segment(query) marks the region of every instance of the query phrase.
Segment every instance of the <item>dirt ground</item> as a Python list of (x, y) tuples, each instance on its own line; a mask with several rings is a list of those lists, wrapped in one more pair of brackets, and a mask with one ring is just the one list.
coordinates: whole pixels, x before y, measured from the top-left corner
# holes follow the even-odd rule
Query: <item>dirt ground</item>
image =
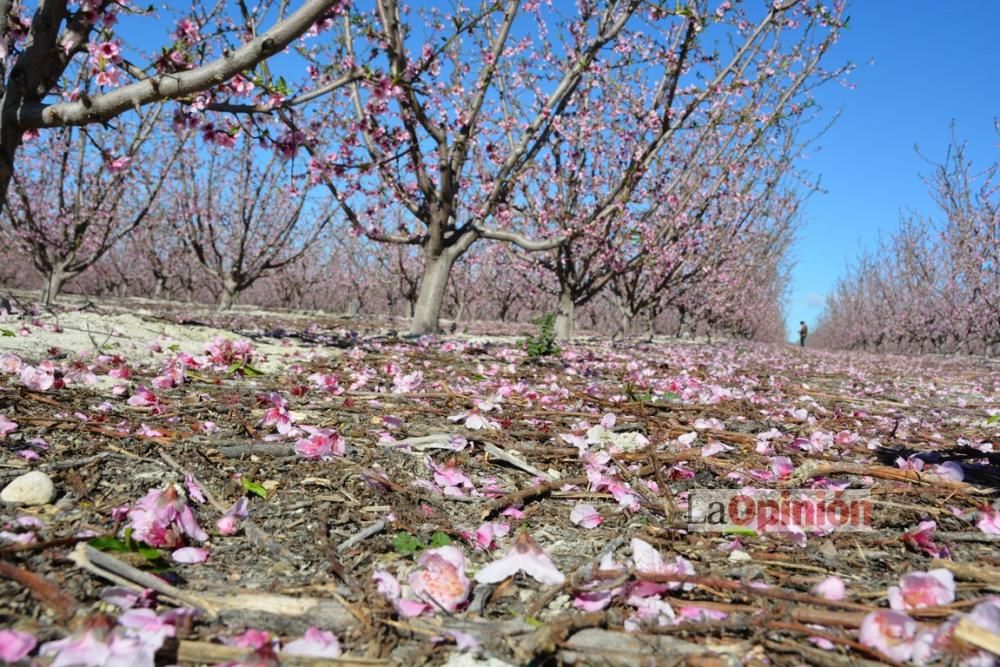
[[(850, 664), (905, 662), (859, 636), (863, 620), (889, 604), (890, 591), (907, 572), (944, 569), (956, 578), (954, 601), (907, 609), (920, 631), (940, 633), (1000, 588), (995, 492), (1000, 482), (1000, 364), (979, 358), (873, 356), (741, 343), (575, 341), (554, 355), (530, 359), (516, 335), (486, 335), (488, 324), (470, 334), (409, 339), (393, 333), (399, 322), (352, 320), (333, 315), (242, 310), (224, 316), (178, 304), (70, 300), (55, 311), (0, 316), (0, 450), (0, 487), (29, 470), (45, 471), (56, 485), (53, 501), (39, 506), (0, 505), (0, 627), (30, 632), (41, 645), (100, 626), (108, 633), (122, 610), (109, 586), (136, 591), (150, 610), (192, 608), (157, 650), (157, 664), (531, 664)], [(851, 490), (870, 502), (872, 521), (861, 530), (694, 530), (685, 517), (698, 493), (747, 489)], [(413, 617), (373, 576), (385, 571), (403, 583), (402, 597), (414, 598), (411, 573), (426, 571), (426, 555), (445, 544), (460, 549), (469, 579), (467, 596), (452, 606), (434, 600)], [(139, 498), (175, 487), (208, 536), (150, 550), (130, 538)], [(566, 579), (546, 585), (524, 572), (485, 584), (472, 575), (530, 540), (544, 551)], [(312, 627), (337, 634), (341, 658), (295, 658), (280, 649)], [(991, 637), (952, 631), (933, 659), (944, 662), (989, 656)], [(249, 515), (231, 535), (217, 527), (218, 518), (245, 497)], [(317, 432), (335, 444), (330, 454), (309, 459), (297, 445)], [(206, 549), (205, 562), (177, 563), (169, 554), (179, 545)], [(825, 595), (817, 586), (833, 575), (846, 585), (842, 600)], [(267, 647), (231, 641), (250, 629), (268, 632)], [(640, 563), (638, 541), (652, 546), (662, 563)], [(581, 523), (576, 513), (582, 504), (600, 516)], [(51, 373), (52, 386), (29, 372)]]

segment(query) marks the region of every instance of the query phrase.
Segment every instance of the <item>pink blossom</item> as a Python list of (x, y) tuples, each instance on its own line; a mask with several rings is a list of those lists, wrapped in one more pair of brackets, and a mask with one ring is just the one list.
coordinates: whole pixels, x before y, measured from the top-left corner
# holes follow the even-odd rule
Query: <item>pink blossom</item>
[(450, 462), (443, 465), (439, 465), (429, 456), (424, 459), (428, 466), (434, 473), (434, 482), (444, 488), (445, 495), (464, 495), (462, 488), (470, 489), (475, 488), (469, 476), (462, 472), (454, 462)]
[(2, 629), (0, 632), (0, 660), (6, 663), (12, 663), (17, 662), (24, 658), (34, 649), (37, 644), (37, 640), (33, 634), (29, 632), (13, 629)]
[(100, 43), (93, 47), (93, 50), (96, 55), (110, 61), (116, 61), (120, 55), (120, 50), (117, 44), (111, 41)]
[(0, 357), (0, 372), (7, 374), (19, 374), (25, 365), (21, 359), (16, 354), (10, 353), (3, 353)]
[(166, 363), (162, 369), (161, 374), (155, 377), (151, 382), (153, 386), (159, 389), (167, 389), (180, 386), (185, 382), (185, 370), (183, 366), (175, 360)]
[(464, 426), (471, 430), (479, 430), (489, 428), (497, 428), (500, 426), (495, 421), (484, 418), (477, 409), (471, 411), (449, 416), (448, 419), (455, 422), (464, 420)]
[(128, 517), (134, 538), (155, 547), (176, 547), (181, 545), (183, 535), (200, 542), (208, 540), (208, 536), (199, 526), (179, 487), (172, 484), (161, 490), (152, 489), (129, 510)]
[(104, 161), (109, 172), (114, 173), (125, 171), (130, 165), (132, 161), (132, 158), (128, 156), (124, 156), (113, 158), (109, 157)]
[(287, 407), (287, 401), (276, 392), (271, 392), (258, 397), (259, 402), (269, 403), (272, 405), (266, 411), (260, 423), (265, 426), (274, 425), (279, 433), (286, 436), (292, 429), (292, 419)]
[(376, 98), (383, 101), (391, 99), (402, 93), (402, 88), (394, 83), (392, 80), (387, 77), (383, 77), (373, 88), (373, 93)]
[(373, 573), (373, 580), (376, 584), (376, 589), (380, 594), (391, 602), (399, 614), (406, 618), (417, 616), (432, 609), (431, 605), (402, 597), (402, 588), (398, 580), (390, 572), (377, 568)]
[(4, 440), (6, 436), (17, 429), (18, 424), (7, 419), (4, 415), (0, 414), (0, 440)]
[(97, 630), (87, 630), (81, 634), (67, 637), (63, 639), (46, 643), (41, 646), (39, 652), (40, 656), (55, 655), (50, 667), (95, 666), (104, 665), (112, 655), (108, 644), (99, 637)]
[(635, 612), (622, 624), (627, 632), (636, 632), (643, 626), (652, 621), (661, 626), (673, 624), (676, 620), (676, 615), (670, 604), (658, 597), (643, 597), (629, 600), (635, 607)]
[(589, 529), (598, 527), (604, 520), (594, 507), (588, 504), (578, 503), (573, 508), (570, 514), (570, 518), (573, 523), (583, 528)]
[(993, 634), (1000, 635), (1000, 598), (993, 597), (979, 602), (967, 616), (970, 621)]
[(174, 33), (174, 37), (180, 40), (190, 43), (194, 43), (200, 40), (199, 28), (197, 24), (188, 18), (184, 18), (178, 21), (176, 30)]
[(132, 632), (127, 634), (141, 635), (145, 640), (162, 645), (163, 640), (175, 636), (176, 630), (173, 624), (174, 617), (165, 614), (159, 615), (151, 609), (145, 608), (135, 608), (127, 610), (116, 620), (120, 626)]
[(522, 571), (541, 583), (549, 585), (560, 585), (565, 581), (565, 577), (556, 567), (549, 557), (528, 533), (522, 532), (518, 536), (514, 544), (505, 556), (491, 563), (477, 572), (474, 578), (481, 583), (497, 583)]
[(53, 372), (48, 371), (41, 367), (24, 366), (20, 372), (20, 380), (23, 385), (34, 391), (44, 392), (52, 387), (55, 380)]
[(307, 437), (297, 441), (294, 448), (298, 455), (306, 459), (319, 459), (328, 460), (334, 457), (342, 457), (346, 451), (346, 446), (344, 438), (331, 429), (318, 429), (303, 425), (302, 429), (312, 433)]
[(840, 577), (831, 575), (820, 582), (813, 587), (813, 592), (828, 600), (837, 601), (845, 600), (845, 583)]
[(732, 450), (734, 448), (717, 441), (712, 441), (702, 447), (701, 454), (702, 458), (708, 458), (716, 455), (717, 454)]
[(241, 497), (233, 506), (227, 510), (221, 518), (217, 520), (216, 526), (220, 533), (227, 536), (235, 534), (239, 526), (239, 520), (246, 519), (249, 515), (249, 500), (245, 497)]
[(425, 551), (418, 561), (418, 569), (409, 575), (409, 584), (412, 591), (419, 599), (428, 601), (448, 612), (454, 612), (467, 598), (470, 588), (470, 583), (465, 574), (465, 559), (460, 549), (454, 546), (447, 545), (442, 547)]
[(145, 437), (151, 438), (162, 437), (163, 433), (151, 427), (145, 423), (141, 423), (139, 428), (136, 430), (136, 434)]
[(335, 659), (341, 655), (341, 649), (339, 641), (334, 633), (322, 630), (315, 627), (309, 627), (301, 638), (288, 643), (283, 648), (282, 653), (288, 655)]
[(903, 576), (898, 587), (890, 587), (888, 593), (889, 602), (892, 609), (897, 610), (907, 610), (947, 604), (955, 600), (955, 586), (953, 574), (945, 569), (941, 568), (924, 572), (918, 571), (909, 573)]
[(497, 538), (506, 536), (510, 530), (510, 524), (493, 522), (486, 522), (479, 527), (475, 532), (474, 538), (476, 544), (480, 549), (487, 550), (494, 546)]
[(947, 546), (936, 544), (933, 539), (933, 534), (937, 526), (936, 522), (932, 520), (927, 520), (919, 523), (917, 527), (904, 533), (901, 538), (904, 543), (922, 551), (928, 555), (938, 558), (950, 558), (950, 553)]
[(1000, 512), (991, 508), (986, 508), (981, 511), (979, 520), (976, 525), (983, 533), (994, 535), (1000, 535)]
[(121, 76), (121, 71), (113, 67), (108, 67), (108, 68), (97, 73), (94, 79), (95, 83), (99, 86), (112, 86), (118, 84)]
[(331, 374), (326, 374), (314, 373), (307, 378), (317, 387), (332, 394), (338, 395), (343, 393), (344, 389), (340, 386), (338, 376)]
[(158, 398), (152, 391), (145, 387), (139, 386), (131, 397), (127, 401), (128, 405), (136, 407), (151, 407), (156, 405), (160, 402)]
[(880, 610), (867, 614), (862, 621), (859, 631), (859, 641), (866, 646), (876, 649), (889, 657), (898, 661), (907, 661), (912, 657), (914, 650), (914, 642), (917, 632), (917, 623), (907, 615), (901, 612), (886, 610)]
[(241, 75), (238, 74), (228, 81), (228, 88), (234, 93), (238, 95), (245, 95), (250, 93), (255, 87), (254, 83), (250, 81)]
[(421, 384), (423, 380), (423, 374), (419, 371), (415, 371), (407, 375), (400, 374), (396, 374), (393, 379), (393, 393), (410, 393), (415, 391)]
[(222, 638), (222, 642), (227, 645), (242, 648), (248, 648), (256, 650), (269, 646), (272, 642), (272, 638), (270, 633), (264, 630), (250, 628), (241, 634), (227, 638)]
[(784, 479), (791, 475), (794, 470), (794, 465), (789, 457), (785, 456), (775, 456), (770, 458), (771, 464), (771, 470), (777, 479)]
[[(674, 564), (666, 564), (657, 550), (651, 545), (639, 538), (632, 538), (630, 544), (632, 551), (632, 561), (637, 572), (644, 574), (671, 574), (694, 575), (695, 571), (693, 565), (685, 558), (677, 556)], [(632, 595), (642, 597), (657, 594), (666, 590), (683, 588), (687, 590), (693, 589), (693, 584), (683, 584), (679, 582), (664, 583), (644, 581), (636, 582)]]
[(194, 476), (190, 474), (186, 474), (184, 480), (185, 487), (190, 497), (198, 503), (202, 503), (206, 502), (204, 491)]

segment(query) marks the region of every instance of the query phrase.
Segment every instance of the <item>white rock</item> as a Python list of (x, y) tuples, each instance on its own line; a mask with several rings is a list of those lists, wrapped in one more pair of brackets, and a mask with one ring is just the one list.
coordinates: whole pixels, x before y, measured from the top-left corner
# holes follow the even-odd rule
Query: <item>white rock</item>
[(731, 562), (748, 562), (752, 561), (752, 557), (746, 552), (742, 550), (736, 549), (731, 551), (727, 559)]
[(55, 495), (55, 487), (50, 477), (42, 471), (31, 471), (16, 478), (6, 486), (0, 494), (0, 500), (10, 503), (21, 503), (27, 505), (44, 505), (50, 503)]

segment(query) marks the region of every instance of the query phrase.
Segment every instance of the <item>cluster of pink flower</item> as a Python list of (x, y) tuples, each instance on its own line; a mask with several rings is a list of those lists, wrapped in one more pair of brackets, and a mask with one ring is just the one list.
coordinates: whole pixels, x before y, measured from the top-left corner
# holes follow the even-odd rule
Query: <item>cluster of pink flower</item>
[[(97, 615), (88, 620), (81, 630), (63, 639), (45, 643), (38, 647), (38, 655), (47, 659), (54, 667), (75, 665), (88, 666), (119, 665), (133, 667), (154, 667), (156, 653), (168, 638), (175, 637), (181, 620), (195, 615), (195, 610), (183, 608), (168, 610), (158, 614), (150, 608), (127, 608), (115, 621), (106, 615)], [(222, 639), (223, 643), (229, 646), (253, 650), (255, 656), (266, 660), (268, 664), (277, 664), (275, 657), (279, 649), (283, 656), (335, 659), (341, 656), (340, 640), (333, 633), (310, 626), (301, 638), (282, 644), (268, 632), (250, 628), (241, 635)], [(28, 657), (38, 645), (36, 637), (30, 632), (4, 628), (0, 633), (0, 662), (15, 663)], [(245, 661), (222, 663), (216, 667), (243, 667), (250, 664), (262, 664), (262, 659), (252, 663)], [(113, 596), (115, 603), (120, 603), (123, 596)]]
[(960, 658), (960, 664), (970, 666), (995, 664), (995, 657), (986, 651), (964, 647), (955, 636), (955, 631), (962, 618), (994, 636), (1000, 634), (1000, 598), (991, 598), (978, 603), (969, 614), (956, 614), (939, 626), (930, 627), (919, 624), (906, 612), (923, 608), (947, 605), (955, 600), (955, 583), (951, 573), (943, 568), (924, 572), (911, 572), (900, 578), (899, 585), (889, 589), (890, 610), (880, 610), (867, 615), (860, 626), (859, 638), (862, 643), (897, 661), (911, 661), (916, 664), (927, 664), (948, 656)]
[[(452, 544), (425, 551), (420, 557), (415, 568), (410, 572), (405, 589), (393, 574), (383, 569), (376, 569), (373, 575), (378, 590), (394, 607), (401, 616), (410, 617), (441, 610), (450, 614), (465, 606), (472, 585), (465, 573), (466, 561), (462, 550)], [(506, 554), (478, 571), (474, 579), (483, 584), (498, 583), (521, 572), (546, 585), (561, 585), (566, 578), (531, 536), (522, 531)]]

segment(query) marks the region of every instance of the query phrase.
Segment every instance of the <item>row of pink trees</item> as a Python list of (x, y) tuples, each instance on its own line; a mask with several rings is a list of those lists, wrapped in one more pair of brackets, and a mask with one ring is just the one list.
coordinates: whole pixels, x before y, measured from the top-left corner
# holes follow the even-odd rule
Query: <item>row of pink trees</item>
[[(412, 12), (393, 0), (355, 4), (307, 1), (290, 13), (286, 2), (185, 7), (160, 43), (127, 44), (118, 23), (140, 24), (153, 18), (116, 3), (43, 1), (31, 21), (14, 7), (6, 10), (9, 73), (0, 134), (4, 232), (12, 247), (25, 248), (46, 281), (45, 300), (90, 266), (100, 270), (88, 284), (107, 292), (179, 295), (204, 300), (206, 291), (225, 308), (241, 293), (282, 294), (276, 287), (342, 273), (355, 311), (371, 300), (408, 315), (415, 333), (436, 331), (443, 311), (465, 318), (495, 300), (501, 318), (516, 306), (536, 311), (538, 289), (555, 289), (561, 336), (572, 332), (573, 313), (610, 289), (628, 327), (640, 312), (654, 322), (664, 311), (706, 322), (728, 304), (738, 256), (765, 258), (757, 273), (775, 276), (766, 298), (781, 303), (780, 273), (796, 194), (785, 185), (797, 152), (795, 129), (809, 114), (811, 89), (841, 73), (823, 68), (823, 59), (839, 33), (844, 6), (807, 0), (766, 3), (693, 1), (665, 9), (634, 0), (558, 5), (510, 0)], [(63, 55), (41, 68), (37, 46), (63, 47)], [(312, 289), (309, 303), (331, 303), (345, 292), (324, 299)], [(304, 288), (286, 292), (304, 302)]]
[(811, 340), (816, 344), (831, 347), (916, 352), (931, 351), (1000, 354), (1000, 161), (978, 172), (967, 157), (962, 143), (952, 145), (944, 162), (936, 166), (928, 182), (942, 220), (915, 214), (904, 219), (896, 232), (859, 258), (829, 297), (820, 324)]
[[(613, 274), (641, 260), (620, 256), (621, 240), (652, 227), (646, 238), (664, 247), (676, 242), (663, 227), (682, 211), (663, 211), (672, 191), (688, 187), (703, 160), (711, 159), (720, 173), (762, 154), (769, 140), (800, 121), (812, 87), (834, 75), (820, 64), (839, 33), (842, 8), (795, 0), (748, 8), (747, 4), (692, 2), (672, 9), (652, 7), (636, 0), (615, 0), (558, 7), (514, 0), (463, 8), (446, 17), (430, 11), (418, 25), (394, 0), (376, 0), (374, 17), (360, 32), (345, 18), (343, 35), (349, 59), (356, 53), (372, 54), (371, 65), (385, 68), (380, 83), (353, 81), (348, 99), (329, 97), (341, 117), (353, 113), (352, 135), (335, 154), (306, 146), (350, 223), (373, 241), (420, 247), (424, 265), (410, 329), (417, 334), (436, 330), (454, 265), (479, 241), (506, 243), (530, 253), (555, 253), (560, 257), (537, 260), (542, 268), (551, 266), (560, 282), (559, 333), (570, 335), (573, 309), (600, 291)], [(597, 278), (574, 276), (565, 257), (581, 257), (586, 270), (604, 263), (612, 268)], [(710, 200), (728, 181), (722, 174), (705, 194)], [(716, 223), (708, 219), (692, 236)]]

